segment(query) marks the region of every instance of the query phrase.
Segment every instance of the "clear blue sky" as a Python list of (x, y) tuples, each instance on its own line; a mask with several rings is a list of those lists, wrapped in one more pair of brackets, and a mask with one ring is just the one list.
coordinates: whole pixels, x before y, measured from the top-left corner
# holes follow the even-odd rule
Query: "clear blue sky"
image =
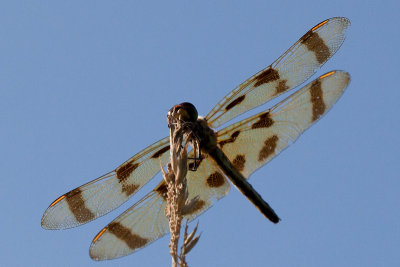
[(166, 113), (172, 105), (185, 101), (193, 102), (204, 116), (219, 100), (237, 85), (274, 60), (315, 24), (334, 16), (346, 16), (352, 21), (345, 43), (339, 51), (317, 74), (321, 75), (330, 69), (342, 69), (351, 73), (352, 81), (348, 89), (330, 113), (272, 162), (252, 175), (251, 182), (280, 215), (282, 222), (277, 225), (270, 223), (233, 187), (229, 195), (200, 217), (201, 240), (188, 257), (191, 266), (400, 266), (399, 133), (399, 42), (398, 13), (400, 9), (396, 1), (303, 1), (124, 1), (3, 1), (0, 5), (0, 158), (1, 232), (0, 253), (2, 266), (168, 266), (170, 261), (167, 237), (130, 256), (109, 262), (93, 262), (87, 253), (91, 240), (98, 231), (152, 188), (154, 182), (117, 210), (87, 225), (65, 231), (45, 231), (40, 226), (41, 216), (49, 204), (60, 195), (111, 170), (151, 143), (167, 135)]

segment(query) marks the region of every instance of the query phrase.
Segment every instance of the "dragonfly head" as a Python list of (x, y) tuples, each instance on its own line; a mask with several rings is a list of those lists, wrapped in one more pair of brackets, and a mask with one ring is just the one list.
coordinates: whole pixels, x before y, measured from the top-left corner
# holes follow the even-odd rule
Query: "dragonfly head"
[(171, 118), (177, 120), (181, 122), (196, 122), (198, 118), (198, 114), (197, 110), (194, 105), (188, 102), (186, 102), (176, 105), (170, 109), (168, 113), (167, 118)]

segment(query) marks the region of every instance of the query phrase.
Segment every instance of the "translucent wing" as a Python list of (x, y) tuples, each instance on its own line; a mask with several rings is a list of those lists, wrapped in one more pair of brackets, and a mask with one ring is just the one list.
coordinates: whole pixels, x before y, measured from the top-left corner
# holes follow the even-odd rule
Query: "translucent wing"
[(111, 211), (119, 206), (127, 200), (138, 190), (144, 185), (159, 171), (160, 161), (164, 164), (169, 160), (169, 136), (143, 150), (125, 162), (115, 170), (86, 184), (79, 187), (63, 195), (54, 201), (47, 209), (43, 215), (41, 222), (42, 227), (46, 229), (62, 229), (74, 227), (91, 221)]
[[(339, 71), (333, 71), (322, 76), (272, 108), (266, 112), (258, 114), (224, 129), (217, 133), (219, 144), (238, 170), (247, 177), (258, 168), (265, 164), (297, 138), (301, 133), (309, 127), (328, 111), (341, 95), (351, 79), (347, 73)], [(158, 239), (168, 232), (169, 226), (164, 212), (166, 205), (166, 184), (162, 181), (154, 190), (100, 231), (98, 235), (93, 239), (90, 249), (90, 256), (96, 260), (103, 260), (121, 257), (132, 253)], [(189, 198), (199, 197), (198, 204), (191, 214), (186, 216), (190, 221), (212, 206), (213, 202), (223, 197), (228, 193), (230, 186), (225, 177), (216, 164), (206, 155), (204, 154), (196, 172), (188, 172), (188, 180)], [(188, 156), (193, 157), (193, 152)]]
[(336, 17), (324, 21), (315, 26), (303, 36), (289, 49), (271, 65), (251, 77), (236, 88), (221, 100), (209, 113), (206, 117), (210, 127), (216, 128), (235, 117), (268, 101), (287, 91), (296, 87), (314, 74), (316, 70), (320, 67), (339, 49), (345, 38), (345, 32), (350, 24), (348, 19), (341, 17)]
[[(166, 194), (167, 190), (165, 182), (161, 182), (155, 189), (100, 231), (98, 235), (93, 240), (90, 249), (90, 256), (96, 260), (103, 260), (121, 257), (134, 252), (142, 248), (166, 234), (169, 230), (168, 222), (164, 213), (166, 205)], [(190, 220), (194, 218), (206, 210), (217, 200), (224, 196), (229, 192), (230, 186), (225, 177), (219, 170), (217, 165), (205, 155), (195, 172), (188, 172), (187, 176), (189, 195), (189, 199), (198, 197), (197, 203), (191, 213), (184, 216)], [(189, 156), (194, 156), (192, 152)]]
[(340, 71), (332, 71), (318, 78), (267, 111), (255, 115), (230, 126), (218, 132), (218, 142), (222, 149), (236, 168), (247, 178), (256, 170), (268, 162), (294, 141), (308, 128), (329, 110), (342, 94), (350, 81), (350, 77), (348, 73)]

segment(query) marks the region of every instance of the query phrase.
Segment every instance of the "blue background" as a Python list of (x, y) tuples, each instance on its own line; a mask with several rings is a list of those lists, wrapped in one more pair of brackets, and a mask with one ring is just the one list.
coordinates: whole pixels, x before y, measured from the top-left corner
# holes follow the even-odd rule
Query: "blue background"
[(352, 22), (342, 49), (318, 72), (319, 76), (332, 69), (342, 69), (351, 73), (352, 81), (348, 89), (330, 113), (302, 136), (299, 140), (269, 164), (253, 174), (251, 182), (280, 215), (283, 221), (276, 226), (269, 222), (235, 189), (199, 219), (202, 238), (188, 258), (190, 266), (400, 266), (399, 155), (399, 34), (398, 21), (399, 5), (394, 1), (304, 1), (3, 1), (0, 5), (0, 190), (1, 230), (0, 253), (2, 266), (168, 266), (170, 262), (166, 237), (130, 256), (113, 261), (95, 262), (89, 258), (88, 251), (91, 240), (98, 231), (152, 188), (156, 181), (146, 187), (119, 209), (87, 225), (64, 231), (45, 231), (40, 226), (40, 219), (47, 206), (60, 195), (109, 171), (151, 143), (167, 135), (166, 113), (174, 104), (190, 100), (204, 116), (224, 96), (237, 85), (271, 63), (313, 26), (325, 19), (335, 16), (347, 16)]

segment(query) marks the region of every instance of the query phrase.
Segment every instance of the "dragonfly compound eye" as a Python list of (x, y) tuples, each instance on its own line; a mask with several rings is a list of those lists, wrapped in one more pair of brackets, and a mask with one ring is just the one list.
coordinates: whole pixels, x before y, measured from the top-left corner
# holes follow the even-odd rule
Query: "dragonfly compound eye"
[(198, 113), (197, 110), (193, 104), (186, 102), (185, 102), (176, 106), (175, 110), (177, 115), (177, 118), (182, 121), (191, 122), (196, 122), (198, 117)]

